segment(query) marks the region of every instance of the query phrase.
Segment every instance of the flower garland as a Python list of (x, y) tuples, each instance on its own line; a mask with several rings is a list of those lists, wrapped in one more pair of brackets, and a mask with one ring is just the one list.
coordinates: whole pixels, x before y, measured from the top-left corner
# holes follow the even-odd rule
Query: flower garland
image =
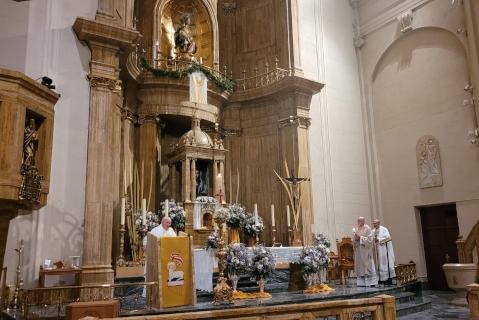
[(234, 81), (227, 79), (222, 79), (213, 74), (210, 70), (202, 65), (192, 62), (191, 66), (186, 69), (179, 71), (171, 71), (154, 68), (154, 67), (150, 65), (143, 56), (140, 60), (141, 66), (156, 76), (178, 78), (183, 78), (194, 72), (199, 71), (204, 73), (206, 77), (217, 85), (221, 89), (225, 91), (232, 92), (235, 84)]
[(267, 278), (271, 276), (275, 268), (275, 261), (273, 256), (271, 250), (263, 246), (260, 245), (253, 248), (253, 255), (250, 269), (251, 271), (252, 277), (258, 280), (261, 278)]

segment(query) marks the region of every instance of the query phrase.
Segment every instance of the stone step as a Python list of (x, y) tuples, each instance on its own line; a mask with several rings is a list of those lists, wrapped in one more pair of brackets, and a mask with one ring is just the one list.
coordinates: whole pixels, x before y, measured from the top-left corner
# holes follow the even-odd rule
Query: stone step
[(406, 303), (414, 301), (417, 297), (415, 293), (411, 292), (400, 292), (398, 293), (392, 293), (391, 295), (395, 297), (396, 305), (403, 303)]
[(396, 313), (397, 317), (399, 317), (416, 313), (430, 309), (431, 309), (431, 302), (428, 298), (421, 297), (417, 298), (416, 297), (413, 301), (402, 303), (396, 304)]

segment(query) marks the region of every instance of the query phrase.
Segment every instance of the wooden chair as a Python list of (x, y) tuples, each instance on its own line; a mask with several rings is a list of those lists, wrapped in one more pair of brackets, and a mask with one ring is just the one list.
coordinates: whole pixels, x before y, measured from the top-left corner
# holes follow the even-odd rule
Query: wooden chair
[(351, 237), (343, 237), (341, 241), (336, 240), (337, 244), (338, 256), (338, 269), (340, 274), (340, 278), (341, 284), (345, 284), (347, 279), (349, 276), (350, 272), (354, 270), (354, 252), (353, 245)]
[(329, 255), (330, 259), (328, 266), (328, 280), (337, 280), (339, 271), (338, 268), (338, 255), (336, 255), (332, 250)]

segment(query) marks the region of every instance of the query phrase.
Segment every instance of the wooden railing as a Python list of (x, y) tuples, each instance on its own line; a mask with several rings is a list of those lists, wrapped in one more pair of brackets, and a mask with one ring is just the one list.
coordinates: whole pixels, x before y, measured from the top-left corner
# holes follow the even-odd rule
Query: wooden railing
[(456, 242), (458, 253), (458, 263), (473, 263), (473, 253), (475, 249), (479, 255), (479, 220), (473, 227), (468, 235), (465, 240), (462, 236), (459, 236)]
[(128, 318), (133, 320), (148, 319), (176, 319), (181, 320), (192, 319), (256, 319), (275, 320), (279, 319), (284, 320), (294, 319), (341, 320), (391, 320), (396, 319), (395, 297), (386, 295), (382, 295), (370, 298), (329, 301), (299, 303), (267, 306), (261, 305), (254, 307), (232, 308), (222, 308), (205, 311), (191, 312), (184, 312), (174, 313), (174, 317), (170, 314), (147, 315), (130, 317)]
[(27, 289), (20, 290), (19, 303), (17, 306), (10, 304), (7, 310), (16, 314), (20, 313), (23, 319), (33, 319), (54, 317), (55, 318), (64, 317), (66, 305), (74, 302), (95, 301), (104, 301), (114, 299), (119, 300), (120, 306), (120, 312), (128, 312), (140, 310), (151, 309), (152, 304), (151, 301), (147, 301), (142, 297), (144, 288), (147, 292), (157, 285), (157, 282), (140, 282), (136, 283), (110, 284), (87, 285), (55, 287)]
[(411, 261), (410, 263), (404, 264), (400, 264), (396, 266), (395, 265), (395, 270), (398, 283), (402, 284), (415, 281), (417, 280), (416, 268), (416, 264), (415, 263)]

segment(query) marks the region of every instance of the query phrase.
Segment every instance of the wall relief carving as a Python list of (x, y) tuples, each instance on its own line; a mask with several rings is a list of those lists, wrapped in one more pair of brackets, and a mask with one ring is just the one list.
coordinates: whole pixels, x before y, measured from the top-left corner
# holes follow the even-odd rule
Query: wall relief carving
[(420, 188), (425, 188), (441, 186), (443, 185), (442, 173), (440, 156), (439, 145), (438, 141), (431, 135), (423, 135), (418, 141), (416, 147), (416, 153), (418, 172), (418, 180)]

